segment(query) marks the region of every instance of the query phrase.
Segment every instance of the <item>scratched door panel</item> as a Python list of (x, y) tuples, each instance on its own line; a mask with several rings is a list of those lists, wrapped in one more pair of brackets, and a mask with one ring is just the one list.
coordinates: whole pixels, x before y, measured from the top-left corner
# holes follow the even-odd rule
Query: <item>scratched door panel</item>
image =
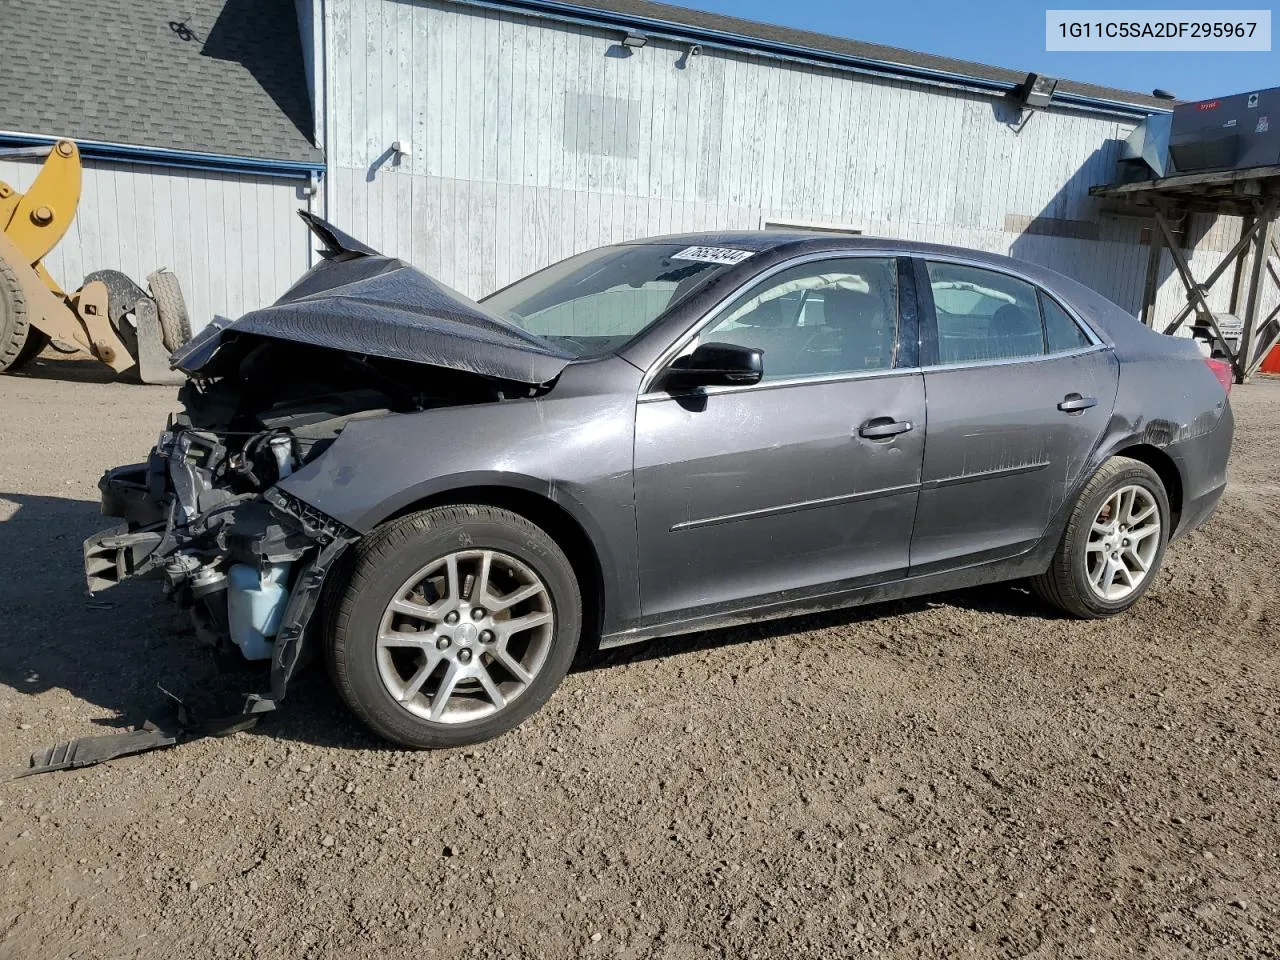
[[(851, 586), (905, 575), (924, 446), (924, 383), (918, 370), (883, 376), (714, 392), (700, 399), (656, 397), (640, 402), (637, 412), (635, 470), (643, 613), (646, 617), (693, 610), (776, 593), (850, 581)], [(893, 437), (870, 439), (859, 436), (860, 425), (880, 416), (913, 423), (912, 429)]]
[[(929, 418), (919, 506), (911, 548), (911, 574), (921, 574), (1016, 555), (1032, 547), (1074, 484), (1111, 415), (1117, 386), (1118, 366), (1110, 351), (1101, 348), (1080, 354), (966, 367), (929, 369), (924, 373)], [(1097, 399), (1097, 404), (1081, 412), (1067, 413), (1057, 407), (1072, 393)]]

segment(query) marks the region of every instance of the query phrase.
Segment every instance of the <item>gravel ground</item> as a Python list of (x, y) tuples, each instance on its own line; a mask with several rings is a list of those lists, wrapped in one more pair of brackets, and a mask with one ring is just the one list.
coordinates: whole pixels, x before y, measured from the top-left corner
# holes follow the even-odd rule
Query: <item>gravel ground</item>
[[(471, 749), (420, 755), (388, 749), (355, 726), (318, 670), (300, 682), (288, 709), (256, 731), (119, 760), (100, 767), (0, 784), (0, 957), (33, 957), (714, 956), (1245, 957), (1280, 956), (1280, 659), (1277, 655), (1280, 381), (1263, 380), (1234, 392), (1238, 431), (1230, 488), (1213, 522), (1172, 550), (1158, 584), (1133, 613), (1104, 623), (1060, 620), (1009, 586), (665, 641), (604, 656), (571, 675), (551, 703), (514, 734)], [(173, 402), (173, 390), (104, 383), (90, 364), (42, 361), (32, 376), (0, 378), (0, 611), (0, 763), (18, 766), (32, 749), (142, 718), (160, 681), (176, 690), (256, 687), (255, 675), (218, 675), (153, 584), (130, 584), (90, 600), (80, 581), (80, 540), (98, 528), (95, 481), (104, 467), (144, 456)]]

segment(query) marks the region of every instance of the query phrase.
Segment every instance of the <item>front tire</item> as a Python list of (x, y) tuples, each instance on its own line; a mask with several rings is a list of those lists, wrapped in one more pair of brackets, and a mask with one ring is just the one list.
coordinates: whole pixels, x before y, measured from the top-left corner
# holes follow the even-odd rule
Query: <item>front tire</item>
[(581, 593), (570, 562), (550, 535), (523, 517), (505, 509), (482, 505), (436, 507), (392, 521), (357, 544), (347, 574), (327, 612), (326, 634), (329, 669), (343, 700), (366, 725), (385, 739), (413, 748), (457, 747), (493, 738), (517, 726), (549, 699), (567, 672), (577, 648), (582, 619)]
[(1031, 580), (1032, 590), (1045, 601), (1074, 616), (1089, 619), (1112, 616), (1130, 608), (1146, 593), (1160, 570), (1168, 538), (1170, 510), (1166, 492), (1158, 475), (1145, 463), (1117, 455), (1104, 463), (1081, 491), (1048, 571)]

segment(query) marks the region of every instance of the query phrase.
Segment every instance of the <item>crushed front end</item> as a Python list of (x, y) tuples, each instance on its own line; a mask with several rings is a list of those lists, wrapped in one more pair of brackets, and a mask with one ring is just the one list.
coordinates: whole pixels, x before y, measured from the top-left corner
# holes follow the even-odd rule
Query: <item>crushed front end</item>
[(103, 513), (125, 522), (91, 537), (83, 544), (87, 588), (95, 593), (134, 576), (158, 578), (166, 595), (190, 613), (197, 635), (219, 652), (272, 662), (272, 698), (279, 699), (296, 664), (300, 639), (314, 611), (325, 572), (356, 533), (275, 487), (276, 483), (321, 452), (353, 417), (387, 414), (389, 399), (361, 389), (275, 404), (255, 415), (246, 413), (227, 383), (190, 382), (181, 389), (182, 412), (172, 417), (146, 462), (113, 468), (100, 480)]
[(123, 521), (84, 542), (84, 569), (90, 593), (138, 576), (159, 579), (165, 594), (190, 613), (198, 636), (224, 654), (270, 663), (270, 691), (249, 696), (240, 714), (197, 724), (180, 701), (175, 722), (124, 733), (64, 742), (32, 756), (27, 774), (78, 767), (176, 742), (182, 736), (241, 730), (248, 716), (275, 709), (308, 646), (304, 641), (330, 572), (345, 549), (361, 534), (281, 489), (281, 481), (315, 461), (353, 421), (541, 395), (571, 357), (397, 259), (382, 256), (319, 218), (300, 214), (323, 245), (318, 262), (274, 304), (234, 320), (217, 317), (170, 357), (172, 366), (189, 377), (178, 394), (183, 409), (172, 416), (146, 462), (109, 469), (100, 482), (103, 514)]
[(536, 388), (482, 374), (215, 327), (200, 333), (185, 350), (199, 359), (184, 368), (191, 377), (178, 392), (182, 410), (172, 416), (146, 462), (109, 469), (100, 481), (103, 513), (124, 523), (89, 538), (84, 545), (84, 567), (89, 591), (97, 592), (134, 577), (158, 578), (165, 594), (191, 615), (198, 636), (222, 653), (271, 663), (271, 702), (279, 701), (304, 649), (303, 639), (327, 575), (343, 550), (361, 534), (283, 490), (279, 482), (321, 457), (347, 427), (356, 421), (420, 412), (444, 406), (493, 402), (528, 394)]
[(238, 650), (247, 660), (272, 660), (271, 697), (279, 701), (302, 650), (302, 640), (329, 569), (358, 533), (278, 488), (278, 482), (318, 458), (353, 420), (536, 395), (563, 370), (569, 356), (399, 260), (380, 255), (319, 218), (303, 213), (302, 218), (324, 247), (317, 263), (274, 304), (232, 321), (217, 317), (171, 357), (172, 366), (191, 377), (180, 390), (181, 412), (173, 416), (146, 462), (109, 469), (100, 483), (103, 513), (125, 523), (88, 539), (83, 547), (86, 578), (91, 593), (144, 574), (161, 579), (165, 593), (191, 613), (198, 635), (223, 652)]

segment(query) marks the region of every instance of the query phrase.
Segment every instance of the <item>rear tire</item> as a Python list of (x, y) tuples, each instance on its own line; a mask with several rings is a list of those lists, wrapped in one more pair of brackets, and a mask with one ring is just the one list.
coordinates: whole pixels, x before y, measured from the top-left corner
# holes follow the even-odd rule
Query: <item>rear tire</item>
[(1116, 615), (1132, 607), (1147, 591), (1159, 573), (1168, 539), (1170, 510), (1165, 488), (1155, 471), (1142, 462), (1118, 455), (1105, 462), (1080, 492), (1048, 571), (1031, 579), (1031, 588), (1040, 598), (1072, 616), (1093, 619)]
[(446, 748), (476, 743), (500, 735), (520, 724), (550, 698), (569, 669), (577, 649), (582, 620), (581, 594), (571, 563), (547, 533), (517, 513), (483, 504), (436, 507), (390, 522), (358, 542), (326, 609), (325, 635), (330, 673), (343, 700), (372, 731), (389, 740), (411, 748)]

